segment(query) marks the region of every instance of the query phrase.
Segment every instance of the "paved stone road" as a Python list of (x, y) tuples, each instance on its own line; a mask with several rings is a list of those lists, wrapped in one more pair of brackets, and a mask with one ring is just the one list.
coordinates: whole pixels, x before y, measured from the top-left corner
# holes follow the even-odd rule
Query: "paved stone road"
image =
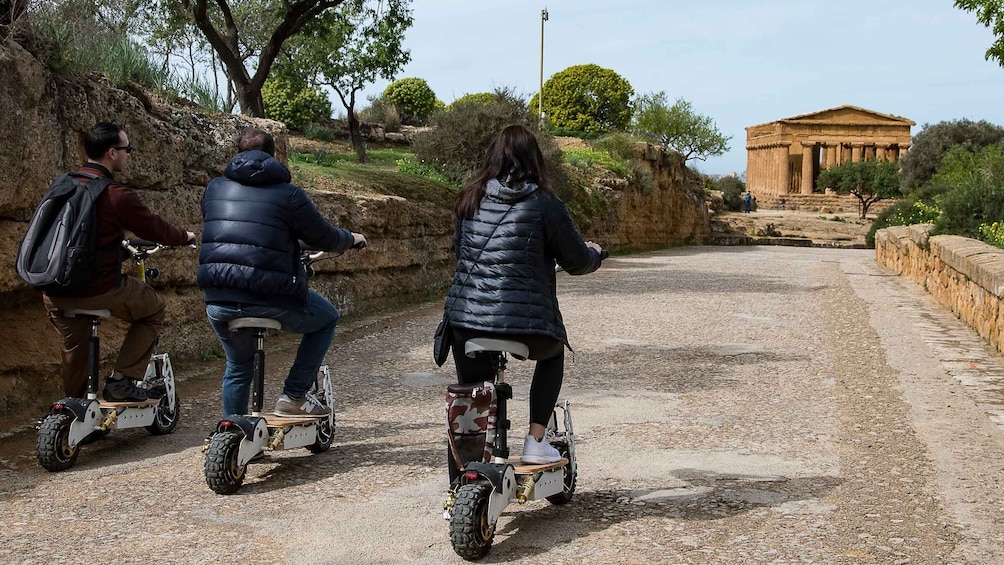
[[(560, 278), (562, 304), (575, 352), (566, 369), (564, 395), (571, 400), (580, 446), (579, 489), (570, 505), (556, 508), (544, 502), (508, 507), (487, 562), (569, 563), (1004, 563), (1002, 378), (1004, 363), (952, 315), (940, 310), (918, 287), (877, 267), (870, 251), (781, 248), (715, 248), (704, 246), (612, 259), (594, 276)], [(356, 322), (344, 328), (328, 358), (335, 370), (339, 425), (334, 448), (323, 455), (285, 451), (251, 467), (246, 485), (234, 496), (214, 496), (203, 483), (201, 443), (219, 412), (218, 364), (184, 368), (184, 421), (174, 435), (154, 438), (139, 432), (118, 432), (84, 449), (74, 469), (57, 475), (44, 472), (33, 461), (33, 431), (22, 431), (0, 439), (0, 562), (191, 563), (455, 563), (441, 509), (445, 486), (442, 396), (452, 370), (431, 365), (429, 341), (441, 310), (435, 304)], [(529, 363), (513, 364), (515, 436), (523, 433)], [(268, 362), (277, 370), (289, 364), (289, 352), (275, 352)], [(278, 378), (272, 377), (267, 393), (273, 399)]]

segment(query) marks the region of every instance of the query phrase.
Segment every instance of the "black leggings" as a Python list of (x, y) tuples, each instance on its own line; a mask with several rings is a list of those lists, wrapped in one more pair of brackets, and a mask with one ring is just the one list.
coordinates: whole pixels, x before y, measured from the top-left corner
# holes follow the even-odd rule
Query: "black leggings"
[(454, 327), (452, 351), (460, 384), (471, 384), (494, 380), (495, 372), (492, 355), (481, 353), (472, 358), (464, 354), (464, 348), (467, 340), (479, 337), (485, 337), (522, 342), (528, 346), (530, 351), (529, 358), (536, 361), (535, 368), (530, 388), (530, 422), (546, 426), (552, 414), (560, 393), (563, 376), (564, 354), (564, 343), (547, 336), (532, 334), (497, 334), (473, 331)]

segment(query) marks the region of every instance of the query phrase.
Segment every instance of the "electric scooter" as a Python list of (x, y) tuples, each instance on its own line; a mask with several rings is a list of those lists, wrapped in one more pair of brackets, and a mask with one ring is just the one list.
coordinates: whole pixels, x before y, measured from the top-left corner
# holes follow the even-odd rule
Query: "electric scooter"
[(529, 347), (521, 342), (477, 337), (466, 342), (465, 354), (472, 357), (478, 353), (491, 355), (495, 366), (495, 381), (471, 385), (448, 385), (447, 401), (452, 485), (444, 506), (444, 518), (450, 522), (450, 537), (453, 548), (458, 555), (469, 560), (479, 559), (488, 553), (492, 544), (498, 520), (509, 503), (545, 499), (558, 506), (570, 502), (575, 491), (577, 474), (574, 436), (569, 401), (559, 401), (546, 428), (545, 438), (558, 450), (562, 457), (559, 461), (547, 464), (523, 464), (518, 457), (510, 458), (506, 435), (511, 423), (507, 418), (506, 403), (512, 396), (512, 388), (504, 379), (508, 355), (524, 361), (529, 355)]
[[(254, 331), (257, 346), (253, 363), (252, 392), (252, 410), (250, 415), (230, 415), (220, 421), (207, 439), (204, 448), (206, 455), (204, 466), (205, 478), (210, 489), (219, 494), (232, 494), (238, 491), (246, 476), (247, 465), (271, 452), (305, 447), (314, 454), (327, 451), (332, 444), (335, 427), (335, 416), (333, 410), (324, 416), (308, 416), (288, 417), (262, 411), (264, 392), (265, 358), (264, 342), (267, 329), (281, 330), (281, 322), (270, 318), (244, 317), (232, 320), (228, 325), (230, 330), (249, 329)], [(310, 391), (323, 406), (331, 408), (332, 390), (329, 368), (323, 365)], [(315, 274), (312, 264), (324, 257), (326, 252), (304, 249), (300, 257), (309, 278)], [(353, 248), (361, 249), (364, 244)]]
[[(109, 310), (89, 310), (69, 308), (62, 311), (66, 317), (81, 317), (90, 321), (88, 392), (86, 398), (65, 398), (53, 404), (49, 413), (38, 428), (36, 451), (40, 465), (50, 471), (63, 471), (73, 466), (83, 445), (107, 435), (111, 430), (144, 427), (154, 436), (174, 432), (180, 417), (180, 406), (171, 362), (167, 352), (153, 355), (148, 365), (143, 380), (136, 385), (150, 391), (150, 399), (143, 401), (111, 402), (98, 399), (99, 367), (99, 348), (98, 328), (102, 320), (110, 316)], [(132, 239), (121, 242), (137, 266), (137, 276), (142, 282), (159, 276), (159, 269), (145, 267), (147, 257), (170, 247), (140, 239)]]

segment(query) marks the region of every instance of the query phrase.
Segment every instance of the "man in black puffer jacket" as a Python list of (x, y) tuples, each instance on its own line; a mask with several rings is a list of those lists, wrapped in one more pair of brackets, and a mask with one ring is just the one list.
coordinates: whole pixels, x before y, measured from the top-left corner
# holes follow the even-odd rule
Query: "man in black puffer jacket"
[(259, 128), (249, 128), (241, 134), (238, 145), (240, 152), (230, 162), (224, 174), (209, 183), (202, 201), (204, 224), (197, 283), (204, 290), (208, 316), (227, 358), (222, 388), (223, 416), (247, 413), (256, 343), (251, 329), (229, 331), (228, 322), (237, 317), (259, 317), (276, 319), (282, 323), (283, 330), (304, 334), (275, 409), (276, 414), (287, 416), (314, 416), (330, 413), (309, 392), (335, 332), (339, 314), (327, 299), (308, 289), (306, 273), (299, 259), (301, 240), (314, 248), (338, 253), (366, 243), (363, 235), (335, 227), (325, 220), (301, 188), (292, 184), (289, 170), (274, 158), (274, 140), (270, 134)]

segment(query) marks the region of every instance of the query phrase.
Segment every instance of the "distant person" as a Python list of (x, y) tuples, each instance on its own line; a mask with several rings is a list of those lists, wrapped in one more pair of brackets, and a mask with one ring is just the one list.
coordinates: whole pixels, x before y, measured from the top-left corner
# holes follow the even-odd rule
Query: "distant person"
[[(105, 401), (146, 401), (150, 395), (147, 389), (135, 386), (143, 378), (165, 318), (165, 303), (155, 290), (137, 278), (121, 274), (121, 264), (128, 257), (121, 245), (127, 230), (139, 237), (169, 246), (179, 246), (195, 242), (194, 233), (172, 225), (150, 210), (130, 188), (113, 180), (96, 200), (96, 251), (91, 282), (72, 294), (43, 293), (43, 302), (51, 322), (63, 338), (61, 372), (65, 395), (83, 399), (88, 389), (88, 344), (91, 328), (90, 321), (82, 317), (65, 317), (63, 311), (70, 308), (93, 310), (106, 309), (116, 318), (128, 322), (129, 326), (111, 375), (107, 378), (102, 394)], [(109, 179), (124, 170), (133, 150), (126, 132), (117, 123), (99, 122), (84, 135), (84, 147), (88, 160), (77, 170), (80, 175)]]
[(785, 197), (781, 197), (780, 200), (780, 208), (782, 211), (786, 210), (786, 201)]
[(283, 416), (323, 416), (331, 412), (308, 392), (333, 340), (339, 313), (327, 299), (308, 288), (306, 274), (299, 258), (301, 240), (314, 248), (334, 252), (341, 252), (366, 241), (363, 235), (333, 226), (320, 213), (301, 188), (292, 184), (289, 170), (274, 158), (274, 138), (261, 128), (250, 127), (240, 135), (237, 154), (230, 162), (224, 174), (209, 183), (202, 200), (204, 227), (199, 261), (198, 284), (204, 290), (207, 315), (224, 351), (227, 361), (222, 383), (223, 416), (247, 413), (256, 345), (253, 329), (247, 328), (231, 331), (227, 324), (237, 317), (260, 317), (280, 321), (283, 331), (303, 334), (294, 363), (290, 369), (273, 412)]
[(744, 213), (750, 213), (751, 209), (752, 197), (751, 193), (748, 191), (744, 194), (743, 201), (743, 209)]

